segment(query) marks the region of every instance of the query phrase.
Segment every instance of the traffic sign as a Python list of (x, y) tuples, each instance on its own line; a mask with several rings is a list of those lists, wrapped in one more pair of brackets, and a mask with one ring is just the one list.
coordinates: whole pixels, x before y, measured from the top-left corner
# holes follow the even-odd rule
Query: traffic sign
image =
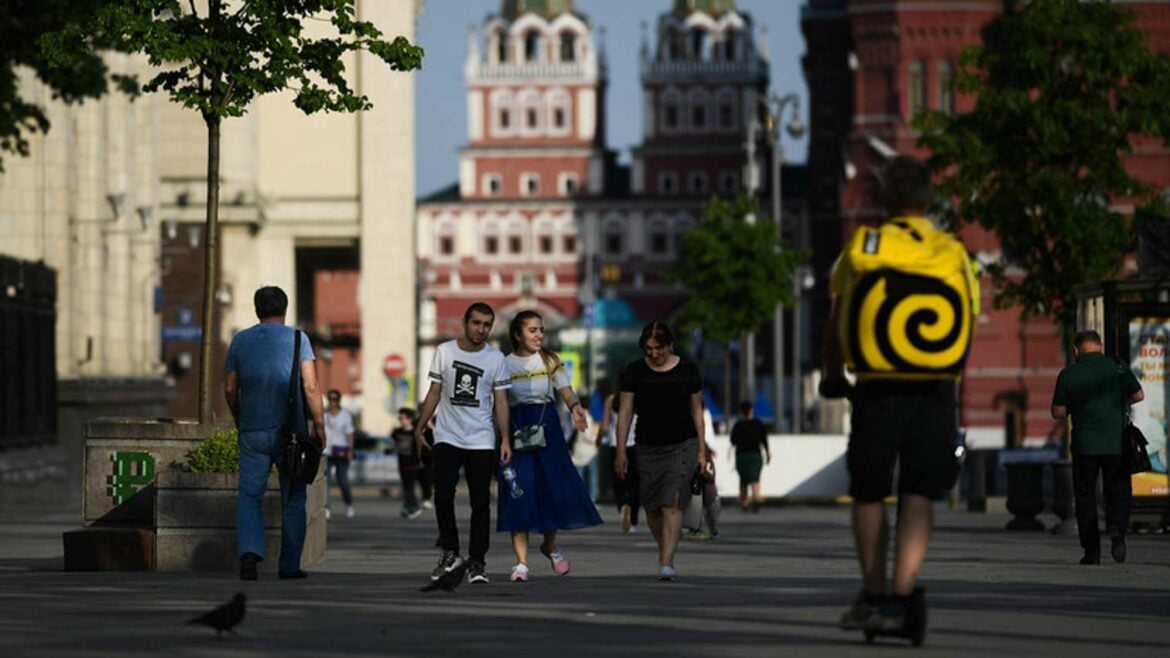
[(395, 353), (391, 353), (386, 356), (383, 362), (383, 371), (386, 376), (391, 379), (396, 379), (402, 376), (406, 371), (406, 363), (405, 359), (402, 355)]

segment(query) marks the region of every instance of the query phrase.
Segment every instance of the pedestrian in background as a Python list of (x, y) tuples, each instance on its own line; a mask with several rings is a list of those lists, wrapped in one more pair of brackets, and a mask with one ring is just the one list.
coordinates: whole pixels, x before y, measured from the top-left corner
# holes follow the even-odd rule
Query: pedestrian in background
[(681, 528), (682, 512), (689, 501), (691, 484), (696, 464), (706, 460), (703, 430), (702, 383), (697, 366), (673, 352), (674, 334), (666, 324), (654, 320), (645, 326), (639, 338), (639, 345), (646, 356), (625, 365), (620, 376), (619, 412), (614, 467), (616, 477), (625, 478), (629, 467), (627, 443), (634, 414), (638, 415), (638, 465), (642, 500), (650, 527), (658, 544), (659, 562), (658, 579), (669, 581), (677, 576), (674, 559)]
[(485, 559), (490, 540), (490, 486), (497, 459), (496, 429), (500, 435), (498, 460), (507, 465), (511, 459), (507, 390), (510, 386), (503, 354), (487, 343), (494, 320), (494, 309), (478, 301), (467, 308), (463, 320), (463, 336), (438, 345), (428, 373), (431, 382), (415, 426), (415, 442), (420, 451), (427, 448), (423, 431), (438, 408), (434, 437), (434, 491), (436, 518), (440, 533), (439, 542), (443, 552), (431, 575), (434, 580), (463, 566), (454, 503), (460, 468), (465, 472), (471, 507), (471, 524), (467, 578), (470, 584), (488, 584)]
[(721, 501), (718, 494), (715, 459), (716, 454), (708, 443), (705, 450), (706, 460), (698, 465), (696, 474), (692, 484), (692, 496), (684, 517), (684, 526), (687, 530), (687, 539), (698, 540), (719, 539), (718, 521), (721, 511)]
[(1079, 331), (1074, 338), (1075, 363), (1061, 371), (1056, 382), (1051, 412), (1054, 419), (1072, 418), (1071, 447), (1073, 466), (1074, 499), (1079, 537), (1083, 552), (1080, 564), (1088, 565), (1100, 563), (1100, 540), (1096, 494), (1098, 473), (1101, 475), (1107, 533), (1111, 540), (1111, 555), (1116, 562), (1124, 562), (1126, 558), (1125, 534), (1128, 526), (1132, 495), (1132, 482), (1127, 457), (1122, 449), (1122, 435), (1130, 405), (1144, 400), (1144, 392), (1130, 369), (1104, 353), (1100, 334), (1095, 331)]
[(416, 483), (420, 488), (424, 499), (429, 498), (429, 492), (419, 479), (418, 475), (420, 470), (419, 448), (415, 445), (414, 432), (415, 410), (409, 407), (401, 407), (397, 413), (398, 426), (391, 433), (397, 459), (403, 498), (403, 506), (400, 513), (403, 518), (414, 519), (422, 514), (419, 505), (419, 499), (415, 492)]
[(355, 430), (352, 415), (340, 406), (341, 394), (338, 389), (330, 389), (327, 394), (327, 408), (325, 414), (325, 425), (326, 445), (324, 453), (327, 459), (326, 472), (327, 483), (325, 512), (326, 518), (330, 518), (330, 502), (334, 477), (341, 492), (346, 508), (346, 518), (354, 518), (355, 512), (353, 497), (348, 475), (355, 453)]
[[(636, 414), (631, 420), (627, 438), (626, 453), (628, 464), (625, 478), (613, 477), (612, 482), (614, 501), (620, 514), (622, 533), (632, 534), (637, 531), (639, 511), (641, 506), (639, 473), (637, 457), (636, 435), (638, 420)], [(602, 450), (608, 452), (606, 462), (612, 464), (616, 462), (616, 431), (619, 408), (619, 400), (617, 395), (610, 393), (605, 397), (603, 417), (598, 430), (598, 441)]]
[[(282, 431), (288, 424), (301, 431), (308, 431), (303, 404), (307, 405), (313, 421), (312, 436), (323, 448), (325, 441), (323, 412), (311, 345), (306, 335), (300, 334), (299, 365), (293, 363), (295, 330), (284, 324), (288, 303), (287, 295), (277, 286), (265, 286), (254, 293), (254, 306), (259, 323), (236, 334), (232, 339), (226, 359), (224, 385), (225, 397), (239, 435), (239, 483), (237, 509), (237, 533), (241, 580), (257, 580), (257, 564), (265, 558), (265, 524), (262, 505), (272, 464), (277, 464), (280, 485), (282, 525), (278, 573), (280, 578), (303, 578), (307, 575), (301, 568), (301, 558), (306, 534), (306, 485), (292, 480), (284, 470), (282, 458)], [(290, 372), (298, 366), (303, 395), (294, 395), (295, 401), (290, 409)]]
[(735, 450), (735, 466), (739, 479), (739, 503), (742, 510), (758, 512), (762, 498), (760, 494), (760, 474), (765, 463), (770, 463), (771, 458), (766, 428), (755, 416), (752, 402), (744, 400), (739, 406), (741, 418), (736, 423), (731, 431), (730, 441)]
[(588, 491), (572, 462), (556, 408), (559, 400), (571, 414), (573, 426), (581, 433), (588, 427), (587, 412), (572, 389), (566, 366), (556, 354), (544, 347), (544, 327), (542, 318), (536, 311), (526, 310), (517, 314), (510, 323), (509, 334), (514, 349), (505, 359), (511, 385), (508, 391), (512, 432), (538, 426), (542, 428), (545, 446), (531, 450), (514, 453), (511, 464), (502, 469), (499, 476), (497, 530), (510, 532), (516, 561), (509, 578), (515, 583), (529, 580), (528, 553), (529, 534), (535, 532), (543, 535), (540, 551), (549, 560), (554, 573), (564, 576), (570, 572), (570, 563), (557, 545), (558, 531), (579, 529), (602, 523)]

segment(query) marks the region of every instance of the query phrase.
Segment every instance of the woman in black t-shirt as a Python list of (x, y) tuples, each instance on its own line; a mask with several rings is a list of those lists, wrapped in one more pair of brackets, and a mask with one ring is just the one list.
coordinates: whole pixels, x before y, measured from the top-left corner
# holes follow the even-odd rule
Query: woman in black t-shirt
[(638, 463), (642, 504), (659, 549), (659, 580), (672, 580), (676, 574), (673, 562), (681, 525), (681, 510), (685, 508), (690, 496), (690, 485), (697, 463), (705, 462), (702, 407), (702, 382), (696, 365), (673, 354), (674, 335), (667, 325), (656, 321), (646, 325), (638, 341), (646, 357), (627, 364), (621, 372), (618, 420), (614, 466), (616, 476), (624, 479), (628, 466), (626, 447), (632, 416), (638, 415)]

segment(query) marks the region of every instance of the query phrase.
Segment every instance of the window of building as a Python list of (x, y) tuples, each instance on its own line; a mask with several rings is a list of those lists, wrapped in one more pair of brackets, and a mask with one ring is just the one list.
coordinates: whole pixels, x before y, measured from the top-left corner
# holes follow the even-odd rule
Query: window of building
[(572, 254), (576, 253), (577, 247), (577, 241), (576, 236), (571, 235), (567, 235), (562, 237), (562, 251), (567, 254)]
[(558, 188), (561, 195), (566, 196), (570, 196), (576, 194), (578, 190), (578, 182), (576, 173), (568, 172), (564, 172), (559, 175), (558, 180)]
[(520, 254), (523, 250), (523, 240), (521, 236), (513, 235), (508, 238), (509, 253), (514, 254)]
[(576, 55), (576, 35), (571, 32), (563, 32), (560, 37), (560, 60), (563, 62), (571, 62), (575, 61)]
[(492, 173), (488, 173), (483, 176), (483, 181), (482, 185), (483, 193), (488, 196), (498, 196), (502, 191), (502, 177), (500, 174)]
[(680, 32), (672, 29), (667, 36), (668, 52), (670, 61), (680, 61), (684, 59), (684, 48), (685, 50), (684, 35)]
[(940, 61), (938, 64), (938, 110), (943, 113), (949, 115), (954, 113), (954, 92), (952, 87), (954, 75), (953, 66), (949, 61)]
[(439, 251), (440, 255), (445, 256), (453, 255), (455, 246), (453, 236), (445, 235), (439, 237)]
[(539, 33), (534, 31), (530, 31), (524, 36), (525, 58), (525, 62), (535, 62), (539, 60), (542, 43), (541, 37)]
[(665, 255), (669, 247), (669, 236), (665, 222), (657, 221), (651, 224), (648, 237), (649, 249), (650, 253), (654, 255)]
[(608, 255), (621, 255), (623, 248), (623, 237), (620, 225), (616, 224), (611, 224), (606, 227), (604, 242), (605, 253)]
[(739, 176), (735, 171), (725, 170), (720, 173), (719, 178), (719, 192), (722, 194), (736, 194), (739, 190)]
[(510, 128), (510, 110), (506, 109), (499, 109), (499, 127), (506, 130)]
[(725, 34), (723, 41), (723, 57), (725, 61), (734, 61), (737, 59), (738, 39), (738, 35), (735, 31), (730, 31)]
[(558, 107), (553, 110), (553, 126), (558, 129), (563, 129), (566, 124), (566, 114), (564, 109)]
[(553, 236), (543, 235), (538, 238), (539, 250), (541, 254), (550, 254), (553, 252), (554, 244)]
[(692, 128), (699, 130), (705, 129), (707, 122), (705, 105), (697, 104), (692, 106), (691, 110)]
[(926, 91), (925, 84), (924, 67), (922, 61), (914, 61), (909, 64), (909, 78), (908, 82), (909, 102), (908, 110), (911, 117), (915, 116), (925, 108), (925, 99)]
[(498, 237), (489, 235), (484, 238), (484, 252), (489, 255), (496, 255), (499, 251), (499, 242)]
[(539, 175), (535, 173), (526, 173), (521, 175), (521, 189), (525, 195), (534, 195), (539, 193), (540, 189), (540, 182)]
[(690, 31), (690, 43), (691, 47), (690, 52), (693, 59), (697, 61), (703, 59), (704, 55), (706, 40), (706, 33), (700, 28), (695, 28)]
[(720, 129), (728, 130), (733, 129), (735, 124), (734, 117), (734, 106), (729, 102), (724, 101), (719, 103), (718, 112), (718, 125)]
[(509, 58), (508, 52), (509, 48), (509, 41), (506, 32), (501, 31), (497, 33), (497, 50), (496, 54), (498, 62), (503, 63), (507, 62)]
[(689, 173), (688, 178), (688, 191), (692, 194), (706, 194), (709, 188), (707, 174), (702, 171), (694, 171)]
[(675, 172), (660, 172), (658, 175), (658, 192), (661, 194), (676, 194), (678, 190), (677, 178)]
[(671, 130), (677, 129), (679, 124), (679, 109), (677, 103), (669, 101), (663, 106), (663, 118), (664, 128)]
[(533, 129), (537, 128), (539, 124), (539, 112), (534, 108), (530, 108), (526, 110), (526, 123), (528, 128)]

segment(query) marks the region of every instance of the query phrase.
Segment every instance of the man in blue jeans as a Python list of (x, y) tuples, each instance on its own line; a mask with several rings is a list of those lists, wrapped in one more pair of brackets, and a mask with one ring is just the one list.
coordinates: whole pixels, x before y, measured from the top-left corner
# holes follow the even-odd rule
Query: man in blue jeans
[(314, 422), (313, 437), (324, 446), (324, 420), (312, 349), (308, 337), (301, 333), (300, 372), (303, 394), (290, 410), (289, 387), (293, 364), (295, 329), (284, 324), (288, 303), (287, 295), (279, 287), (267, 286), (256, 291), (253, 302), (260, 323), (237, 333), (233, 338), (226, 359), (224, 391), (239, 434), (240, 470), (237, 515), (238, 550), (240, 557), (240, 579), (257, 580), (257, 563), (265, 558), (265, 527), (262, 504), (271, 466), (276, 462), (280, 478), (282, 513), (282, 534), (278, 574), (280, 578), (303, 578), (308, 575), (300, 566), (306, 531), (306, 485), (291, 480), (284, 471), (281, 463), (282, 429), (290, 422), (303, 431), (307, 426), (302, 402), (306, 400)]

